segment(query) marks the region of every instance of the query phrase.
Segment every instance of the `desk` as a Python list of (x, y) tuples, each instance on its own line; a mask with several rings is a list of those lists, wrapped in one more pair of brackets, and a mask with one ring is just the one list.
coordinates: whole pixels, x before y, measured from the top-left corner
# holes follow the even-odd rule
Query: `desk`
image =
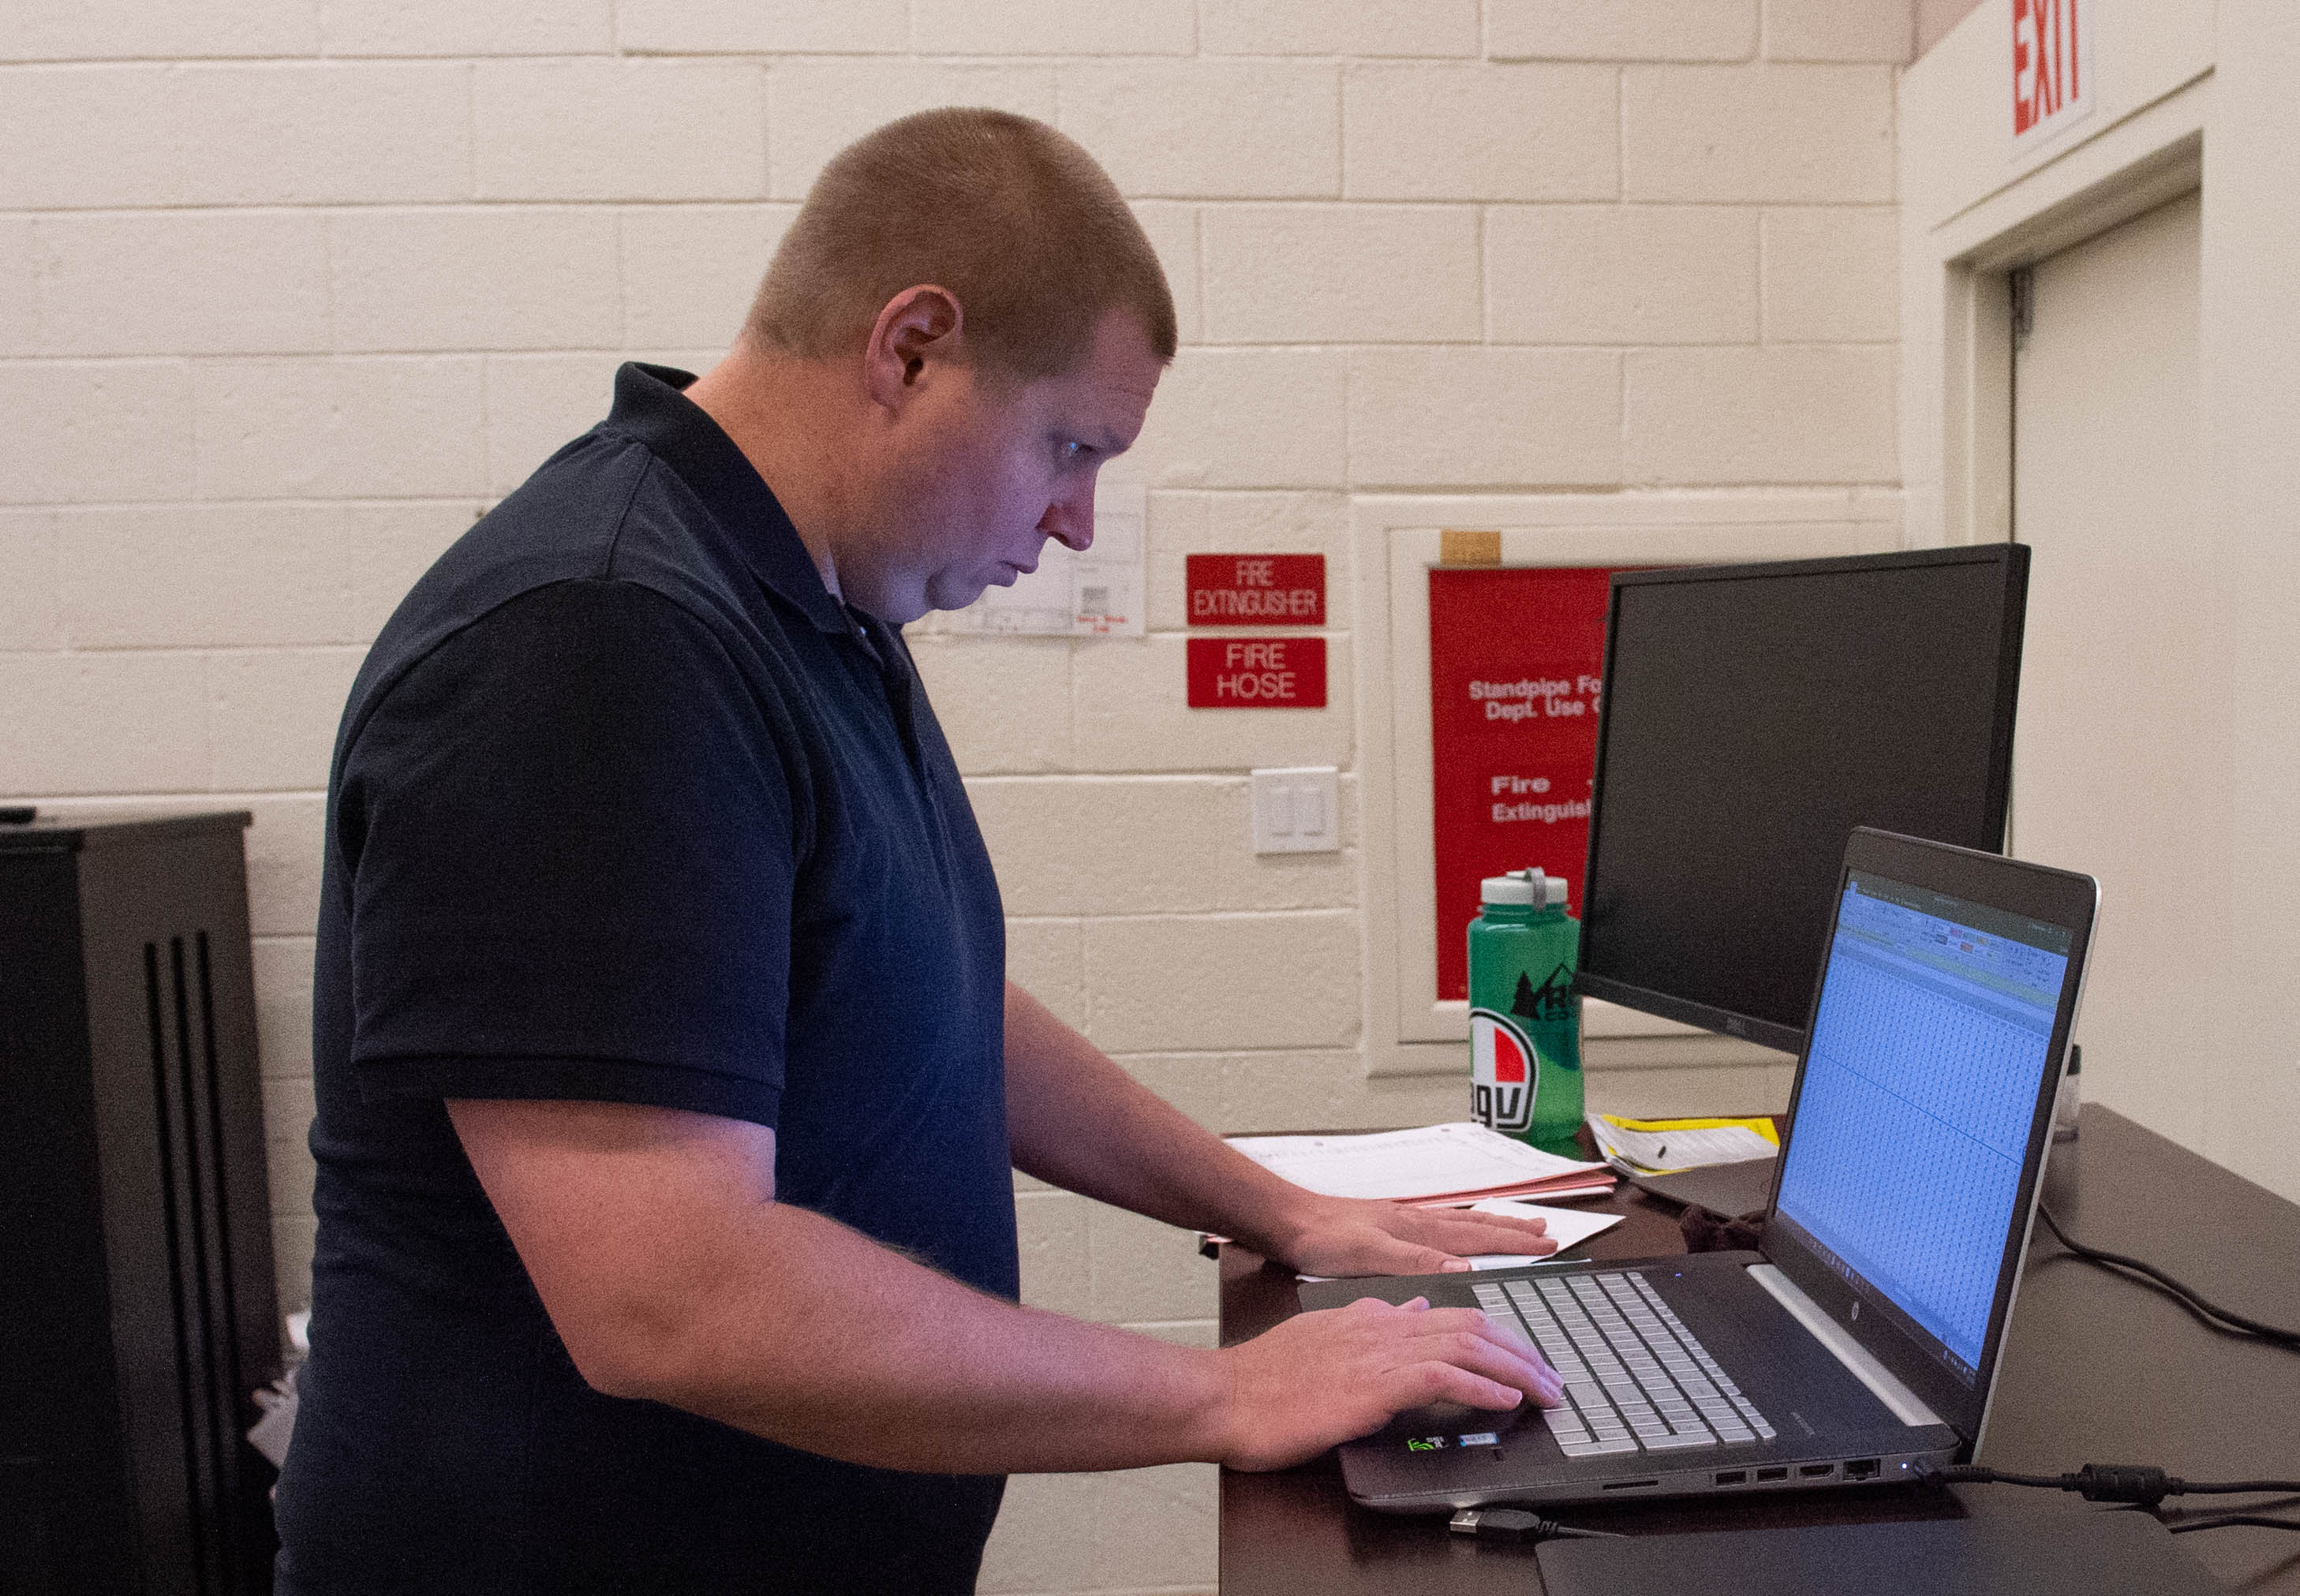
[[(2155, 1464), (2190, 1479), (2300, 1477), (2300, 1355), (2207, 1329), (2169, 1297), (2065, 1254), (2038, 1226), (2010, 1332), (1982, 1462), (2017, 1472), (2062, 1473), (2089, 1461)], [(2079, 1240), (2149, 1259), (2215, 1301), (2272, 1323), (2300, 1326), (2300, 1209), (2095, 1104), (2085, 1109), (2079, 1141), (2054, 1148), (2046, 1200)], [(1221, 1474), (1220, 1564), (1223, 1596), (1519, 1591), (1539, 1589), (1531, 1549), (1451, 1535), (1441, 1518), (1378, 1516), (1349, 1504), (1332, 1455), (1275, 1475)], [(1918, 1486), (1544, 1509), (1573, 1524), (1633, 1534), (1971, 1515), (2010, 1516), (2103, 1509), (2071, 1494), (2003, 1486), (1958, 1486), (1946, 1495)], [(2300, 1534), (2238, 1527), (2181, 1537), (2180, 1545), (2246, 1596), (2300, 1596)], [(1250, 1336), (1295, 1312), (1292, 1276), (1232, 1245), (1221, 1257), (1221, 1326), (1224, 1344)], [(1603, 1259), (1682, 1252), (1674, 1209), (1626, 1185), (1596, 1206), (1627, 1216), (1580, 1253)], [(2197, 1517), (2262, 1499), (2179, 1498)]]

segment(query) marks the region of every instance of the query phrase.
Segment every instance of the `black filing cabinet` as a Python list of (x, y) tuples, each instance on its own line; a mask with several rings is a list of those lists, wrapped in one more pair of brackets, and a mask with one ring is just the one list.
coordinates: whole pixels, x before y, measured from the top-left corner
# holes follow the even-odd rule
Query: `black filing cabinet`
[(246, 812), (0, 825), (0, 1591), (212, 1595), (269, 1591), (274, 1542), (267, 1499), (272, 1472), (244, 1437), (258, 1416), (251, 1394), (280, 1373), (243, 849)]

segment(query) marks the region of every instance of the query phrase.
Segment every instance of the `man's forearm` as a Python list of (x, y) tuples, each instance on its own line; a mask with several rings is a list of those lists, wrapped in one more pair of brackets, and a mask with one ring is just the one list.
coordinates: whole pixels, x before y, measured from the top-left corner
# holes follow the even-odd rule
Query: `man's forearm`
[(1303, 1190), (1262, 1169), (1146, 1088), (1026, 993), (1010, 984), (1006, 1007), (1009, 1120), (1015, 1165), (1038, 1178), (1177, 1226), (1212, 1230), (1244, 1240), (1267, 1253), (1282, 1246)]
[(766, 1203), (730, 1238), (717, 1280), (696, 1283), (677, 1323), (664, 1326), (645, 1374), (615, 1394), (649, 1397), (796, 1447), (854, 1462), (917, 1471), (973, 1473), (1088, 1470), (1221, 1458), (1229, 1441), (1217, 1433), (1229, 1381), (1218, 1355), (1011, 1304), (972, 1290), (807, 1209)]

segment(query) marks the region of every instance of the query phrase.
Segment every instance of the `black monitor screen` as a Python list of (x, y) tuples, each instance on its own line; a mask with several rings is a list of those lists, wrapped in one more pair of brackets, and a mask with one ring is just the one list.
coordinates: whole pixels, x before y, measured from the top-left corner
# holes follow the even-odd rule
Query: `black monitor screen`
[(1794, 1052), (1802, 1041), (1847, 836), (1859, 825), (1994, 852), (2003, 844), (2028, 563), (2025, 545), (1996, 544), (1834, 560), (1620, 573), (1612, 579), (1584, 910), (1579, 988), (1588, 994)]

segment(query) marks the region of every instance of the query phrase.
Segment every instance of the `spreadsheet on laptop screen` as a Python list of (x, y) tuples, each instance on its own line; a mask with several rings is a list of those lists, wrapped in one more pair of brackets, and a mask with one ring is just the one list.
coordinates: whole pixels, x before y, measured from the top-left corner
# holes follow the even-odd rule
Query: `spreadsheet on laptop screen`
[(1854, 871), (1843, 892), (1779, 1188), (1778, 1210), (1849, 1276), (1867, 1284), (1944, 1350), (1943, 1362), (1969, 1384), (1980, 1359), (2068, 962), (2068, 930)]

